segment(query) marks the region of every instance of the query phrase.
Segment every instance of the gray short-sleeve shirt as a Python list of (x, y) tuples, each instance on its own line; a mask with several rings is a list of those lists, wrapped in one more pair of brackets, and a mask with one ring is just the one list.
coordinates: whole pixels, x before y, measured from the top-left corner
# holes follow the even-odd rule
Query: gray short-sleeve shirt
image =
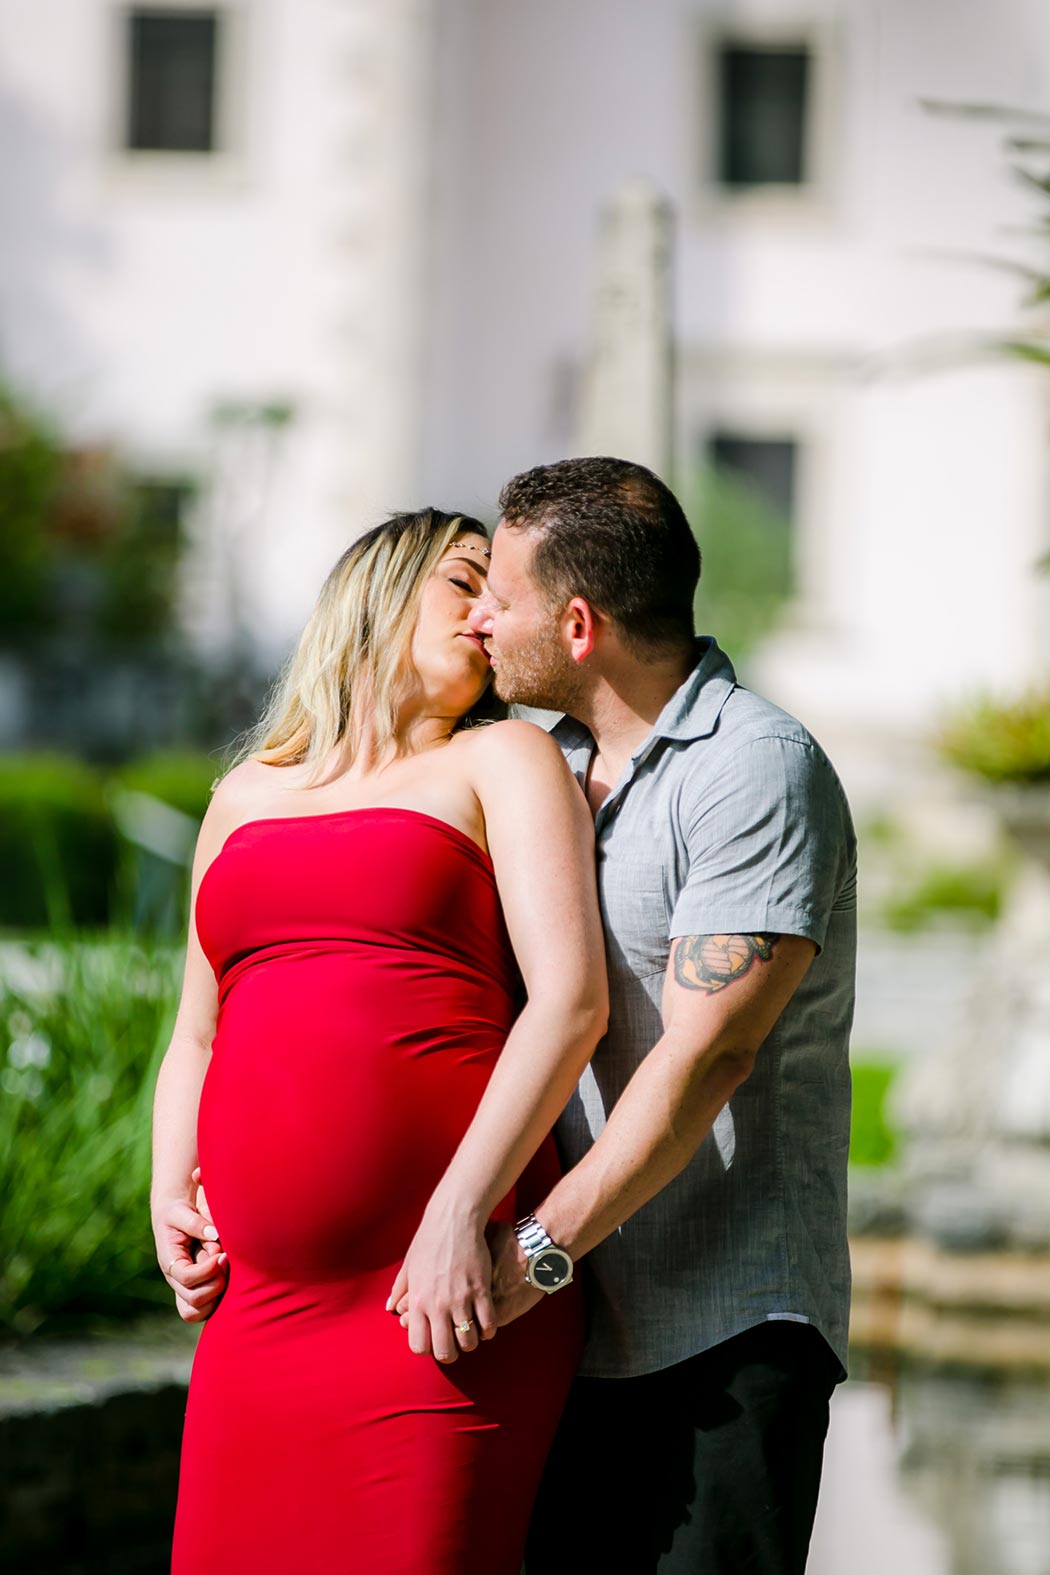
[[(598, 879), (610, 981), (610, 1027), (555, 1130), (563, 1161), (570, 1168), (589, 1150), (632, 1074), (662, 1033), (661, 994), (672, 938), (690, 934), (775, 933), (809, 937), (819, 953), (758, 1055), (755, 1070), (729, 1101), (685, 1170), (582, 1261), (591, 1322), (581, 1374), (622, 1378), (667, 1367), (769, 1318), (811, 1322), (821, 1331), (845, 1368), (850, 1280), (846, 1228), (846, 1175), (850, 1114), (848, 1043), (854, 997), (856, 846), (850, 814), (839, 780), (821, 748), (798, 721), (736, 683), (732, 665), (713, 639), (697, 643), (697, 666), (669, 702), (596, 816)], [(566, 716), (551, 731), (582, 783), (595, 744), (589, 731)]]

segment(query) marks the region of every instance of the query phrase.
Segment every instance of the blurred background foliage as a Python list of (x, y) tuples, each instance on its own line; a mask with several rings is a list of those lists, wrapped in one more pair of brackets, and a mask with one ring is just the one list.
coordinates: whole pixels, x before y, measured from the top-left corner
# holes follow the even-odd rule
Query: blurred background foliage
[(792, 543), (789, 523), (762, 491), (728, 467), (709, 463), (688, 479), (680, 492), (702, 552), (702, 572), (695, 603), (696, 624), (699, 631), (713, 634), (735, 662), (745, 666), (749, 652), (772, 633), (789, 602), (793, 590)]
[(890, 1164), (897, 1155), (897, 1138), (890, 1120), (888, 1105), (890, 1093), (898, 1072), (898, 1062), (892, 1057), (854, 1051), (851, 1060), (853, 1099), (850, 1142), (850, 1165), (869, 1169)]
[(1009, 882), (1009, 872), (1005, 864), (985, 862), (954, 864), (938, 862), (917, 870), (909, 877), (903, 877), (884, 900), (881, 917), (888, 928), (901, 933), (911, 933), (946, 923), (957, 923), (973, 929), (986, 929), (994, 924), (1003, 910), (1005, 892)]
[(5, 572), (0, 584), (0, 642), (6, 649), (37, 651), (55, 639), (93, 647), (162, 642), (174, 633), (179, 559), (183, 544), (174, 499), (193, 492), (193, 480), (175, 476), (163, 484), (142, 482), (107, 449), (68, 448), (52, 423), (0, 384), (0, 528), (4, 538)]
[[(205, 750), (240, 733), (255, 717), (269, 677), (250, 653), (238, 649), (210, 655), (192, 645), (181, 618), (188, 528), (201, 489), (197, 478), (186, 474), (145, 474), (108, 446), (80, 447), (64, 438), (57, 423), (0, 380), (0, 533), (4, 550), (4, 573), (0, 581), (0, 681), (5, 687), (9, 732), (23, 751), (53, 755), (57, 752), (121, 767), (133, 756), (170, 749)], [(56, 818), (58, 799), (87, 816), (92, 790), (86, 777), (51, 760), (9, 763), (9, 795), (29, 770), (37, 773), (43, 818)], [(111, 861), (102, 855), (94, 910), (75, 871), (69, 880), (73, 912), (92, 920), (106, 904)], [(0, 835), (8, 844), (25, 830), (22, 812)], [(271, 425), (287, 418), (276, 406), (264, 414)], [(0, 925), (11, 922), (0, 902)]]
[(23, 1336), (44, 1328), (58, 1330), (170, 1306), (170, 1292), (158, 1273), (149, 1221), (150, 1121), (154, 1080), (170, 1034), (182, 964), (178, 948), (147, 946), (139, 939), (114, 932), (101, 944), (90, 944), (67, 935), (49, 944), (24, 947), (17, 971), (8, 969), (0, 995), (0, 1022), (8, 1040), (0, 1078), (0, 1232), (5, 1246), (0, 1262), (0, 1334)]
[[(1010, 178), (1029, 194), (1036, 208), (1032, 222), (1012, 234), (1037, 242), (1028, 255), (987, 253), (972, 259), (979, 264), (1013, 276), (1021, 287), (1021, 327), (1016, 334), (970, 341), (964, 353), (968, 358), (977, 353), (1050, 370), (1050, 265), (1047, 261), (1047, 242), (1050, 237), (1050, 114), (995, 104), (926, 101), (926, 109), (933, 114), (971, 121), (985, 121), (1002, 128), (1001, 148)], [(1050, 781), (1050, 685), (1013, 697), (980, 696), (950, 718), (935, 741), (943, 757), (966, 772), (996, 783), (1032, 784)], [(1033, 573), (1050, 573), (1050, 552), (1033, 561)], [(955, 347), (947, 359), (957, 359), (960, 351)]]
[[(156, 933), (173, 941), (185, 927), (186, 843), (191, 845), (219, 768), (216, 759), (202, 754), (169, 751), (138, 758), (108, 769), (59, 753), (0, 756), (0, 860), (6, 876), (0, 887), (0, 931), (101, 928), (134, 918), (137, 930)], [(138, 827), (151, 804), (162, 827), (165, 806), (190, 821), (187, 834), (165, 858), (164, 840), (142, 835)], [(163, 923), (135, 913), (136, 891), (146, 871), (151, 884), (162, 878), (179, 900), (166, 904)], [(139, 806), (138, 819), (129, 818), (129, 794), (131, 808)]]
[(940, 737), (942, 754), (954, 764), (991, 782), (1040, 783), (1050, 782), (1050, 692), (1050, 688), (1004, 701), (985, 696), (947, 721)]

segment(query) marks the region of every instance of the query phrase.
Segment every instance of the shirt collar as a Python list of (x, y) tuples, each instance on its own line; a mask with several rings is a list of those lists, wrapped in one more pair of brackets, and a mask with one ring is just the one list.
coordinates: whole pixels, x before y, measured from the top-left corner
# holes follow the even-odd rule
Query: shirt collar
[(657, 719), (653, 729), (654, 733), (665, 738), (686, 740), (710, 736), (716, 730), (721, 712), (736, 684), (735, 670), (729, 658), (720, 648), (712, 636), (701, 636), (694, 642), (695, 665), (686, 679), (670, 698)]
[[(711, 636), (697, 637), (694, 645), (695, 663), (689, 675), (670, 698), (656, 720), (650, 737), (685, 740), (711, 736), (717, 728), (720, 713), (737, 682), (732, 662)], [(571, 716), (563, 715), (549, 730), (565, 752), (593, 747), (593, 738), (588, 728)]]

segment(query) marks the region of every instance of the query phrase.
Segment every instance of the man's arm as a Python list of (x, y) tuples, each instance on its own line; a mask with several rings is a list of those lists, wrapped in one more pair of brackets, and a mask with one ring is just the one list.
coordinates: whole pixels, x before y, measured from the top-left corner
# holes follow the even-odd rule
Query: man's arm
[[(664, 1032), (633, 1075), (592, 1148), (533, 1212), (554, 1241), (578, 1260), (673, 1180), (692, 1158), (725, 1103), (752, 1072), (757, 1054), (817, 953), (815, 943), (802, 937), (763, 935), (698, 935), (677, 938), (672, 944), (663, 991)], [(504, 1226), (493, 1244), (497, 1317), (507, 1323), (536, 1303), (540, 1294), (521, 1284), (525, 1260), (513, 1233)]]

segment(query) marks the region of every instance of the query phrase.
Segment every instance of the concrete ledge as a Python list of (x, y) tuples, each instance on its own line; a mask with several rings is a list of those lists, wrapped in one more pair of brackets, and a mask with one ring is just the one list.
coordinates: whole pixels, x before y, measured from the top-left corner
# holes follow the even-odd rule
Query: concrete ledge
[(953, 1253), (923, 1240), (861, 1238), (851, 1240), (854, 1286), (850, 1343), (859, 1349), (898, 1353), (934, 1362), (990, 1370), (1028, 1370), (1050, 1373), (1050, 1255), (1003, 1252)]
[(167, 1575), (188, 1378), (197, 1331), (175, 1321), (143, 1325), (124, 1334), (66, 1340), (38, 1338), (0, 1351), (0, 1567), (14, 1575), (32, 1570), (34, 1575)]

